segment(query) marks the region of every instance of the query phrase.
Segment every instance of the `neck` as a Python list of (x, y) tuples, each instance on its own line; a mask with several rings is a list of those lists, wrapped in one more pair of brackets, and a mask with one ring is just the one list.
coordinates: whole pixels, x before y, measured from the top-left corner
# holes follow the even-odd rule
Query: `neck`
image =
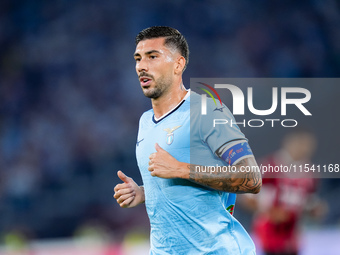
[(152, 107), (156, 118), (159, 118), (165, 114), (178, 105), (185, 96), (187, 92), (181, 80), (180, 83), (177, 85), (172, 86), (168, 91), (158, 98), (156, 99), (151, 99), (152, 103)]

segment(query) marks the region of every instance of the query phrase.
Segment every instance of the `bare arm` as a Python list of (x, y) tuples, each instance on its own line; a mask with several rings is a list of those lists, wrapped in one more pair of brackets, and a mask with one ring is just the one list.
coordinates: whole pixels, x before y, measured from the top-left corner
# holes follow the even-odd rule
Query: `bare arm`
[[(261, 175), (259, 171), (251, 171), (251, 168), (256, 169), (257, 164), (254, 157), (249, 157), (238, 162), (237, 164), (233, 165), (232, 171), (227, 171), (225, 172), (221, 171), (207, 172), (197, 171), (202, 168), (196, 165), (188, 164), (186, 165), (189, 170), (189, 180), (208, 187), (218, 190), (235, 193), (252, 193), (256, 194), (260, 191), (262, 184), (262, 180)], [(245, 166), (250, 166), (249, 171), (245, 171)]]
[[(174, 158), (166, 151), (156, 144), (156, 153), (152, 153), (149, 158), (149, 170), (152, 176), (157, 176), (163, 178), (183, 178), (208, 187), (218, 190), (235, 193), (258, 193), (262, 185), (262, 179), (259, 171), (255, 171), (257, 164), (253, 156), (239, 161), (237, 164), (233, 165), (233, 171), (222, 171), (206, 172), (198, 171), (196, 170), (203, 167), (178, 161)], [(245, 171), (244, 166), (248, 166), (254, 171)]]

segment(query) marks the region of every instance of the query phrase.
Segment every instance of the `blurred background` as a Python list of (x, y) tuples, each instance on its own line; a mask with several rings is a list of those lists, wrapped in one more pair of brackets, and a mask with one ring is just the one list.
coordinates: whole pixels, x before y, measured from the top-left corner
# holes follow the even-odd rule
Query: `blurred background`
[[(338, 77), (340, 73), (340, 2), (335, 0), (286, 1), (272, 0), (209, 1), (205, 0), (140, 1), (20, 0), (1, 0), (0, 5), (0, 249), (0, 254), (145, 254), (148, 250), (149, 223), (143, 205), (133, 209), (121, 209), (112, 197), (114, 187), (119, 181), (115, 172), (122, 170), (141, 184), (141, 180), (135, 158), (135, 147), (139, 116), (151, 107), (150, 101), (142, 94), (134, 67), (133, 53), (135, 49), (134, 38), (139, 31), (152, 25), (166, 25), (175, 27), (187, 38), (191, 52), (189, 65), (184, 74), (184, 84), (188, 88), (192, 77), (309, 77)], [(304, 237), (303, 254), (340, 254), (334, 240), (340, 240), (340, 205), (338, 197), (340, 190), (340, 179), (322, 179), (319, 183), (318, 195), (329, 205), (328, 213), (319, 221), (303, 221)], [(252, 143), (252, 148), (257, 158), (263, 157), (270, 152), (280, 148), (284, 133), (271, 130), (271, 139), (262, 139), (269, 131), (246, 129), (245, 134)], [(326, 139), (338, 146), (340, 140), (338, 133), (329, 132), (327, 127), (335, 124), (328, 118), (326, 127), (317, 131), (324, 134), (321, 144)], [(235, 215), (250, 232), (252, 214), (241, 207), (236, 207)], [(340, 91), (336, 86), (328, 90), (334, 101), (324, 98), (335, 116), (340, 108), (335, 103)], [(329, 149), (331, 159), (338, 159), (339, 147)], [(318, 253), (315, 247), (322, 241), (330, 244)], [(319, 157), (311, 159), (316, 163), (340, 163), (324, 161)], [(312, 119), (317, 123), (322, 123), (323, 119)]]

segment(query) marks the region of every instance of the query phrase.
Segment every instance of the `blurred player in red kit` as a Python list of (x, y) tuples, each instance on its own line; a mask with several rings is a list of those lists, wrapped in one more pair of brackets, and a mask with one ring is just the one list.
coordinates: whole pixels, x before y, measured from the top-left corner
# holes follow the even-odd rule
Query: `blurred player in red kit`
[(300, 169), (298, 168), (300, 165), (311, 164), (311, 158), (314, 153), (316, 146), (316, 139), (313, 133), (308, 130), (302, 129), (291, 132), (285, 136), (280, 150), (264, 158), (262, 162), (263, 166), (271, 167), (290, 166), (296, 166), (296, 172), (286, 173), (283, 171), (263, 175), (263, 184), (261, 194), (255, 197), (246, 196), (248, 207), (258, 210), (254, 220), (254, 231), (266, 255), (297, 255), (299, 248), (299, 240), (298, 227), (299, 221), (304, 213), (308, 212), (313, 216), (319, 217), (324, 212), (324, 208), (315, 194), (316, 186), (316, 179), (303, 173), (299, 173)]

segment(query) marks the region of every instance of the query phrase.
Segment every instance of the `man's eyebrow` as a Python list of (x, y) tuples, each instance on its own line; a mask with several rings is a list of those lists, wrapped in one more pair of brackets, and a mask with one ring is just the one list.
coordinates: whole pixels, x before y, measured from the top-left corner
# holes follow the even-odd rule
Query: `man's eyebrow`
[(156, 50), (152, 50), (147, 52), (144, 54), (149, 55), (153, 53), (160, 53), (160, 52)]
[[(145, 55), (149, 55), (153, 53), (161, 53), (157, 50), (151, 50), (147, 52), (146, 51)], [(136, 53), (135, 52), (134, 57), (138, 57), (142, 55), (140, 53)]]

